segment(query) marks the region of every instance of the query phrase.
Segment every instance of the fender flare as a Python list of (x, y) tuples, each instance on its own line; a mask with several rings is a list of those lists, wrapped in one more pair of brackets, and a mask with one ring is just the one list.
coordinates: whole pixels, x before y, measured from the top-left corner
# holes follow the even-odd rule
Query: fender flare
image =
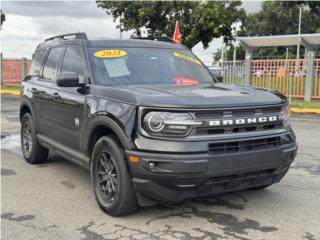
[(38, 122), (36, 113), (33, 108), (32, 105), (32, 104), (29, 99), (28, 99), (24, 97), (21, 100), (19, 111), (19, 118), (21, 122), (21, 116), (22, 118), (21, 114), (22, 108), (26, 106), (27, 107), (28, 107), (33, 118), (32, 118), (36, 128), (36, 130), (38, 126)]
[(89, 137), (95, 128), (100, 126), (104, 126), (111, 129), (116, 135), (119, 139), (124, 149), (130, 150), (132, 148), (130, 142), (130, 141), (122, 129), (120, 125), (109, 117), (105, 115), (101, 115), (97, 116), (89, 122), (88, 126), (84, 132), (83, 139), (83, 148), (88, 156), (88, 149), (90, 137)]

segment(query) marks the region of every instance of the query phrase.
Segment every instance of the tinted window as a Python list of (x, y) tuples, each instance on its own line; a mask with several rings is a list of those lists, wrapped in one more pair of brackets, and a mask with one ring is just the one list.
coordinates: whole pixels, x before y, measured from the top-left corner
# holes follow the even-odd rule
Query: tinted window
[(44, 51), (42, 50), (40, 51), (36, 51), (33, 57), (31, 66), (29, 75), (33, 76), (41, 74), (40, 73), (41, 66), (43, 59), (44, 55)]
[(62, 72), (74, 72), (78, 74), (81, 82), (81, 81), (84, 76), (86, 66), (83, 54), (82, 55), (82, 51), (80, 47), (67, 47), (65, 54), (62, 68)]
[(51, 80), (55, 81), (56, 80), (57, 70), (57, 66), (58, 68), (60, 58), (63, 48), (55, 48), (51, 49), (49, 54), (46, 60), (43, 71), (43, 78), (48, 79), (46, 80)]
[(190, 50), (170, 49), (146, 48), (121, 48), (116, 49), (100, 48), (90, 48), (90, 56), (94, 64), (95, 71), (94, 71), (97, 76), (97, 84), (104, 85), (156, 84), (192, 85), (204, 83), (213, 83), (212, 77), (196, 56)]

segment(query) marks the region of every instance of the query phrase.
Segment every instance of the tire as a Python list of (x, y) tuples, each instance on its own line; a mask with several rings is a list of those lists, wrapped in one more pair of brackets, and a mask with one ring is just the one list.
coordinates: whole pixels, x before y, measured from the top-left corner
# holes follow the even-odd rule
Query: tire
[(24, 158), (28, 163), (33, 164), (37, 164), (46, 162), (48, 155), (49, 151), (45, 148), (40, 145), (38, 141), (36, 136), (36, 132), (32, 118), (31, 114), (30, 113), (26, 113), (22, 118), (21, 125), (21, 147)]
[(106, 136), (99, 139), (95, 145), (92, 156), (91, 163), (91, 178), (96, 199), (101, 209), (108, 214), (112, 216), (117, 216), (126, 215), (132, 213), (138, 209), (138, 205), (135, 192), (133, 185), (131, 176), (127, 165), (125, 161), (125, 155), (123, 150), (115, 140), (111, 137)]

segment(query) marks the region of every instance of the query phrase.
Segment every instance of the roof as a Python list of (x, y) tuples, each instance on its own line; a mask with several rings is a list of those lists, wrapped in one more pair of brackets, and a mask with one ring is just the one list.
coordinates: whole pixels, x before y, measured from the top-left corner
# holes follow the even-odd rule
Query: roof
[(236, 40), (239, 41), (240, 45), (246, 48), (266, 47), (269, 46), (285, 46), (298, 45), (299, 43), (307, 47), (311, 46), (320, 45), (320, 33), (315, 33), (313, 34), (304, 34), (286, 35), (264, 36), (242, 37), (237, 37)]
[(90, 47), (126, 47), (131, 48), (129, 47), (135, 48), (133, 47), (142, 48), (158, 48), (177, 49), (187, 49), (184, 45), (173, 43), (161, 41), (154, 40), (150, 40), (130, 39), (123, 40), (119, 39), (115, 40), (111, 40), (88, 40), (87, 45)]
[(51, 46), (51, 47), (55, 46), (71, 44), (82, 44), (86, 43), (90, 47), (115, 47), (115, 48), (119, 47), (136, 48), (134, 47), (141, 48), (155, 48), (178, 49), (187, 49), (184, 45), (171, 42), (171, 38), (164, 37), (145, 39), (146, 38), (138, 39), (128, 39), (124, 40), (120, 39), (101, 39), (97, 40), (89, 39), (88, 41), (87, 35), (83, 32), (79, 32), (77, 33), (71, 33), (63, 34), (55, 36), (48, 38), (42, 43), (38, 45), (37, 49), (44, 49)]

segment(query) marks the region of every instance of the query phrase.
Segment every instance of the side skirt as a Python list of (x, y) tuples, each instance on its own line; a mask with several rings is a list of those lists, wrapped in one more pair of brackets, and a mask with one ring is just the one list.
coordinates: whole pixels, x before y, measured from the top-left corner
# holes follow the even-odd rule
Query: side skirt
[(47, 148), (56, 154), (57, 154), (76, 164), (77, 164), (89, 170), (90, 170), (90, 159), (82, 153), (80, 152), (65, 146), (60, 143), (40, 134), (38, 134), (37, 137), (41, 145)]

